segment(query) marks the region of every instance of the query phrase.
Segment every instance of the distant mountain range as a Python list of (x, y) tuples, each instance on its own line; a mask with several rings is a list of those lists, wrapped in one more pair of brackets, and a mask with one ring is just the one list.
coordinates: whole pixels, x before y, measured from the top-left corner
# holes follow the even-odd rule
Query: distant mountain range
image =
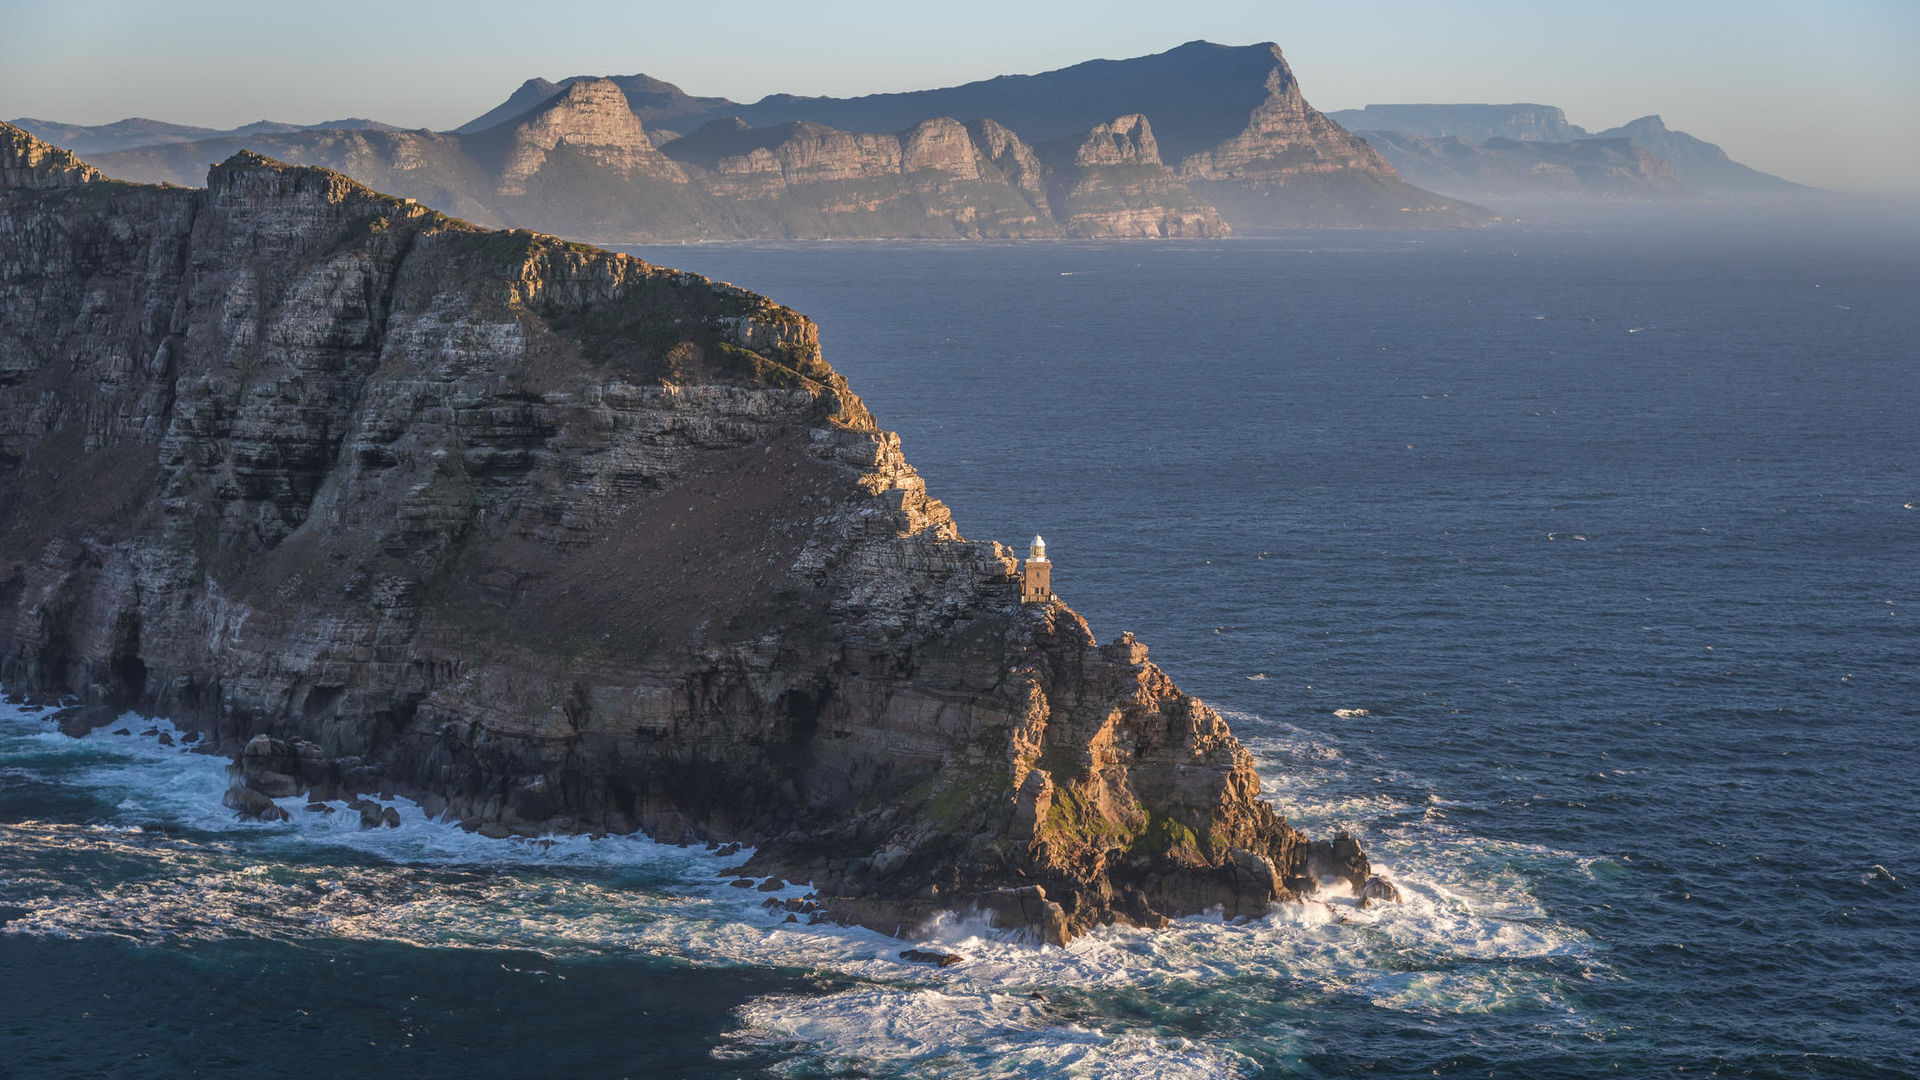
[(27, 119), (19, 125), (57, 143), (93, 145), (88, 156), (112, 177), (198, 185), (208, 166), (243, 148), (296, 164), (322, 166), (468, 219), (607, 242), (786, 237), (1009, 237), (1214, 236), (1261, 227), (1460, 226), (1493, 220), (1491, 211), (1408, 185), (1374, 149), (1309, 106), (1277, 46), (1230, 47), (1194, 41), (1165, 53), (1121, 61), (1097, 60), (1038, 75), (1007, 76), (947, 89), (842, 99), (776, 95), (751, 104), (695, 97), (648, 75), (528, 81), (500, 105), (451, 132), (405, 131), (364, 121), (326, 127), (205, 133), (138, 120), (108, 127), (147, 127), (148, 134), (75, 128)]
[(1700, 200), (1701, 194), (1684, 183), (1671, 166), (1629, 138), (1587, 138), (1564, 142), (1523, 141), (1497, 136), (1478, 143), (1457, 136), (1423, 136), (1400, 131), (1361, 131), (1359, 135), (1383, 154), (1405, 178), (1431, 189), (1468, 194), (1498, 204), (1505, 200), (1594, 199), (1613, 201), (1664, 202)]
[(1496, 202), (1506, 199), (1577, 198), (1640, 201), (1670, 201), (1707, 198), (1734, 199), (1813, 193), (1811, 189), (1732, 161), (1719, 146), (1667, 128), (1658, 114), (1594, 134), (1568, 122), (1561, 108), (1538, 104), (1396, 104), (1335, 111), (1326, 115), (1368, 141), (1409, 181), (1437, 191)]
[(165, 144), (180, 144), (219, 138), (245, 138), (260, 135), (325, 130), (397, 130), (393, 126), (362, 118), (350, 118), (309, 125), (299, 125), (263, 120), (226, 130), (173, 124), (140, 117), (134, 117), (103, 125), (83, 126), (29, 118), (15, 118), (13, 125), (80, 155), (99, 155), (121, 150)]
[(1159, 54), (1126, 60), (1096, 60), (1037, 75), (1009, 75), (949, 88), (848, 98), (770, 96), (750, 104), (696, 96), (648, 75), (528, 80), (498, 105), (452, 131), (406, 130), (364, 118), (303, 126), (262, 121), (225, 131), (134, 118), (92, 128), (22, 117), (15, 125), (84, 155), (114, 178), (199, 186), (209, 165), (246, 149), (295, 164), (324, 166), (463, 218), (609, 243), (715, 239), (896, 237), (975, 238), (1216, 236), (1262, 227), (1457, 227), (1495, 220), (1482, 206), (1557, 200), (1660, 202), (1783, 196), (1811, 191), (1730, 160), (1718, 146), (1666, 128), (1657, 115), (1591, 136), (1548, 104), (1398, 104), (1323, 114), (1309, 106), (1277, 45), (1231, 47), (1196, 41)]
[(1497, 138), (1519, 141), (1569, 142), (1589, 135), (1585, 130), (1568, 122), (1561, 108), (1541, 104), (1518, 103), (1514, 104), (1371, 104), (1361, 109), (1336, 110), (1325, 115), (1355, 132), (1391, 131), (1432, 138), (1455, 138), (1476, 144)]

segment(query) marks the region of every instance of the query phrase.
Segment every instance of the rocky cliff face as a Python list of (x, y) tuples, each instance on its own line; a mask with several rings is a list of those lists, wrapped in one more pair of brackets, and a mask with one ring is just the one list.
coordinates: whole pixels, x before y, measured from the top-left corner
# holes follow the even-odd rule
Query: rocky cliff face
[[(1231, 226), (1450, 226), (1484, 222), (1488, 212), (1407, 185), (1379, 155), (1308, 105), (1277, 46), (1229, 48), (1198, 41), (1156, 56), (1089, 63), (1032, 76), (1012, 76), (947, 89), (846, 99), (772, 97), (751, 105), (691, 96), (646, 75), (527, 82), (504, 104), (452, 133), (344, 131), (272, 133), (123, 151), (100, 160), (111, 176), (195, 185), (206, 163), (245, 149), (333, 169), (481, 222), (529, 227), (612, 243), (711, 238), (1222, 236)], [(1115, 139), (1117, 116), (1150, 134), (1144, 157)], [(1063, 143), (1072, 151), (1035, 161), (1032, 147)]]
[[(521, 225), (613, 242), (742, 237), (826, 238), (837, 237), (1022, 238), (1225, 235), (1226, 224), (1156, 160), (1124, 177), (1106, 164), (1077, 162), (1071, 152), (1049, 168), (1012, 131), (987, 119), (969, 126), (938, 116), (896, 133), (852, 133), (803, 122), (754, 129), (735, 119), (716, 120), (683, 137), (646, 131), (611, 80), (575, 80), (527, 115), (475, 135), (366, 131), (315, 132), (157, 147), (114, 156), (115, 172), (138, 179), (190, 184), (203, 156), (239, 153), (247, 145), (370, 180), (428, 204), (488, 223)], [(1069, 208), (1050, 201), (1080, 191)]]
[(1036, 147), (1037, 157), (1054, 165), (1049, 192), (1054, 215), (1072, 234), (1141, 237), (1218, 237), (1231, 233), (1224, 219), (1162, 163), (1150, 123), (1144, 115), (1132, 114), (1096, 126), (1085, 134)]
[(103, 179), (102, 174), (67, 151), (47, 144), (10, 125), (0, 125), (0, 190), (9, 189), (28, 190), (66, 187)]
[(769, 300), (708, 280), (535, 234), (489, 232), (368, 190), (340, 175), (242, 154), (213, 169), (204, 191), (109, 183), (14, 130), (0, 132), (0, 560), (0, 676), (8, 690), (165, 714), (240, 759), (251, 793), (335, 799), (380, 790), (490, 833), (643, 830), (667, 840), (744, 840), (760, 844), (755, 870), (815, 882), (830, 916), (899, 931), (938, 910), (977, 908), (1057, 942), (1103, 920), (1142, 922), (1213, 907), (1250, 915), (1328, 875), (1363, 883), (1365, 860), (1350, 844), (1309, 845), (1262, 801), (1250, 759), (1215, 713), (1174, 686), (1130, 637), (1102, 646), (1064, 604), (1018, 602), (1013, 554), (994, 542), (969, 542), (819, 351), (813, 324)]
[(1219, 208), (1226, 219), (1247, 225), (1298, 226), (1409, 224), (1458, 224), (1487, 218), (1478, 208), (1408, 185), (1372, 148), (1309, 105), (1277, 46), (1269, 46), (1270, 57), (1263, 74), (1261, 96), (1242, 128), (1218, 143), (1189, 155), (1179, 165), (1179, 175), (1197, 194)]
[(686, 184), (685, 173), (657, 151), (618, 87), (608, 80), (585, 80), (571, 85), (548, 102), (547, 106), (500, 135), (504, 160), (499, 170), (498, 195), (526, 195), (528, 179), (541, 172), (559, 149), (570, 150), (588, 165), (627, 177), (644, 177), (667, 183)]

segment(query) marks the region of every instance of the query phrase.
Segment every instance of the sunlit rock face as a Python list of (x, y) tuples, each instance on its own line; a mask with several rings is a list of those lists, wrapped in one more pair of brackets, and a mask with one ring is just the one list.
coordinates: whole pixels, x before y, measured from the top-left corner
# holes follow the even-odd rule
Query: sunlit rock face
[(1305, 842), (1262, 801), (1250, 758), (1214, 711), (1178, 690), (1130, 637), (1099, 646), (1081, 618), (1057, 600), (1021, 604), (1015, 556), (999, 543), (969, 541), (819, 350), (814, 324), (795, 312), (736, 288), (546, 236), (484, 231), (319, 170), (243, 155), (214, 168), (204, 190), (106, 182), (16, 131), (0, 129), (0, 240), (0, 678), (10, 690), (166, 715), (240, 761), (238, 781), (261, 793), (407, 794), (433, 813), (493, 832), (644, 831), (667, 840), (743, 840), (760, 844), (757, 869), (815, 883), (830, 915), (898, 931), (938, 911), (975, 907), (1057, 942), (1093, 924), (1209, 910), (1255, 915), (1310, 879)]
[(257, 132), (123, 149), (100, 160), (110, 175), (131, 180), (197, 185), (206, 163), (245, 150), (340, 171), (372, 185), (482, 223), (530, 228), (605, 243), (741, 238), (1077, 238), (1216, 237), (1242, 227), (1456, 226), (1485, 222), (1489, 212), (1409, 186), (1374, 150), (1310, 106), (1276, 45), (1229, 47), (1194, 41), (1164, 53), (1122, 61), (1095, 61), (1033, 76), (1010, 76), (938, 90), (837, 99), (774, 95), (752, 105), (692, 96), (644, 75), (528, 82), (501, 106), (450, 133), (367, 128)]
[(1051, 192), (1054, 212), (1074, 234), (1137, 237), (1220, 237), (1231, 232), (1216, 210), (1201, 200), (1161, 161), (1151, 125), (1144, 115), (1131, 114), (1095, 126), (1086, 133), (1037, 147), (1040, 159), (1054, 164)]
[(529, 178), (539, 173), (559, 151), (570, 151), (591, 166), (628, 178), (642, 177), (660, 182), (686, 184), (686, 174), (657, 150), (617, 86), (606, 80), (591, 80), (574, 83), (533, 116), (504, 133), (504, 161), (500, 169), (499, 195), (525, 195)]

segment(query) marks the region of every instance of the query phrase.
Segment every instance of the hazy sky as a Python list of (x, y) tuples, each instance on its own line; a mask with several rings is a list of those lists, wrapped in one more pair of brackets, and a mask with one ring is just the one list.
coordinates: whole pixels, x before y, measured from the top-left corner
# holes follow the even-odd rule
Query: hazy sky
[(1207, 2), (762, 3), (535, 2), (347, 0), (316, 4), (213, 0), (0, 0), (8, 57), (0, 69), (0, 114), (95, 124), (134, 115), (221, 128), (263, 118), (306, 123), (359, 115), (409, 127), (453, 127), (495, 106), (527, 77), (646, 72), (696, 93), (750, 101), (772, 91), (838, 95), (924, 88), (1160, 51), (1196, 37), (1236, 45), (1271, 40), (1281, 44), (1311, 103), (1323, 109), (1397, 102), (1531, 101), (1562, 106), (1572, 121), (1595, 131), (1656, 111), (1673, 127), (1721, 144), (1735, 159), (1798, 181), (1844, 190), (1920, 192), (1920, 0), (1776, 3), (1765, 0), (1613, 0), (1607, 3), (1508, 2)]

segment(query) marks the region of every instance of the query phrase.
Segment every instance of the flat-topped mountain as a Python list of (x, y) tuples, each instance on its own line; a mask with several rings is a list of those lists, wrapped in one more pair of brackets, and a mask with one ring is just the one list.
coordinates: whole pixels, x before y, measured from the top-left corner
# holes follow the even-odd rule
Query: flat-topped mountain
[(1548, 105), (1519, 103), (1505, 104), (1371, 104), (1359, 109), (1337, 110), (1326, 115), (1353, 132), (1395, 131), (1431, 138), (1456, 138), (1479, 144), (1495, 138), (1518, 141), (1567, 142), (1586, 137), (1589, 133), (1568, 121), (1562, 109)]
[[(1009, 76), (947, 89), (846, 99), (770, 97), (750, 105), (694, 96), (645, 75), (530, 80), (498, 107), (449, 133), (366, 130), (255, 132), (124, 150), (98, 159), (111, 176), (151, 182), (196, 183), (205, 166), (245, 148), (295, 163), (327, 167), (467, 218), (611, 242), (784, 237), (1082, 237), (1219, 236), (1237, 227), (1466, 225), (1491, 220), (1488, 211), (1409, 186), (1375, 151), (1309, 106), (1277, 46), (1234, 48), (1195, 42), (1156, 56), (1088, 63), (1036, 75)], [(1150, 135), (1152, 154), (1126, 161), (1013, 151), (1089, 139), (1124, 122)]]
[[(811, 321), (743, 289), (544, 235), (481, 229), (328, 172), (241, 153), (211, 169), (204, 189), (110, 182), (68, 153), (0, 124), (0, 466), (0, 680), (11, 693), (86, 703), (61, 717), (71, 730), (129, 709), (170, 718), (237, 762), (230, 806), (271, 819), (276, 797), (336, 801), (383, 791), (490, 835), (597, 831), (759, 844), (750, 873), (814, 882), (827, 916), (906, 933), (937, 912), (976, 909), (1056, 943), (1103, 921), (1145, 924), (1211, 908), (1250, 916), (1329, 877), (1367, 886), (1366, 859), (1350, 840), (1310, 844), (1261, 800), (1252, 760), (1215, 711), (1179, 690), (1128, 634), (1103, 645), (1052, 591), (1072, 570), (967, 539), (820, 350)], [(1147, 168), (1145, 126), (1123, 121), (1084, 149), (1106, 168)], [(656, 168), (625, 128), (604, 128), (577, 158), (643, 172)], [(965, 130), (928, 132), (912, 154), (971, 154)], [(537, 124), (501, 147), (514, 154), (540, 144)]]

